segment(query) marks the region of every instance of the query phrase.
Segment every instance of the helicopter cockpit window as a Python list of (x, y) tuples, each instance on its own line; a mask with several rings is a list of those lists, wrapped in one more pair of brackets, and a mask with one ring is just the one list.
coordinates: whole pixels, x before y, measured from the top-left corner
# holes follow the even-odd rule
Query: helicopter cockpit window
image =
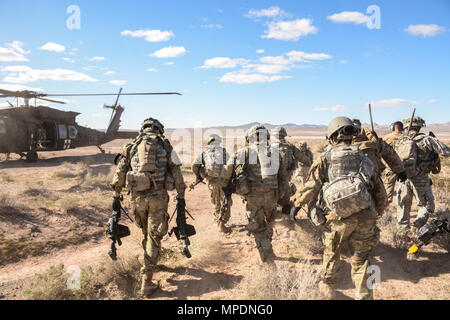
[(68, 127), (69, 135), (69, 139), (76, 139), (76, 138), (78, 131), (75, 126), (69, 125)]
[(0, 134), (6, 134), (6, 126), (4, 120), (1, 120), (0, 118)]
[(59, 140), (60, 139), (67, 139), (67, 129), (66, 125), (62, 124), (58, 125)]

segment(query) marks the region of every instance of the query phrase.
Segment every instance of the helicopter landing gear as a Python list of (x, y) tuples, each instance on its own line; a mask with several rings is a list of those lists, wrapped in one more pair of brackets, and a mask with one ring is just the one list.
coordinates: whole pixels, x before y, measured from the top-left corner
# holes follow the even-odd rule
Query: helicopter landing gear
[(102, 154), (105, 154), (105, 151), (101, 146), (97, 145), (96, 147), (99, 149)]
[(36, 162), (38, 160), (38, 156), (37, 152), (33, 150), (34, 151), (29, 151), (26, 155), (26, 161), (29, 162)]

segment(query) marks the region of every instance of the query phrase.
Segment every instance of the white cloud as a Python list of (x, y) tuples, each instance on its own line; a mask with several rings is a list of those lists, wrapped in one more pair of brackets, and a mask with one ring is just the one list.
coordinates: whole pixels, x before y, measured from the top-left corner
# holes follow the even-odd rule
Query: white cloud
[(259, 60), (260, 62), (268, 64), (274, 64), (287, 65), (292, 63), (283, 56), (264, 56), (266, 57), (261, 57)]
[(203, 24), (205, 25), (200, 25), (201, 28), (212, 29), (221, 29), (224, 27), (220, 24)]
[(99, 80), (93, 78), (88, 75), (71, 70), (65, 69), (33, 69), (27, 66), (11, 66), (2, 68), (2, 72), (9, 72), (10, 74), (6, 76), (3, 80), (7, 82), (14, 83), (23, 83), (34, 82), (40, 80), (69, 81), (95, 82)]
[(339, 62), (342, 64), (348, 64), (349, 61), (347, 60), (340, 60)]
[(411, 25), (407, 28), (403, 30), (407, 32), (411, 35), (416, 36), (428, 37), (435, 36), (447, 30), (443, 27), (433, 24), (427, 25), (421, 24), (417, 25)]
[(162, 42), (170, 40), (170, 38), (175, 36), (173, 32), (171, 31), (151, 30), (148, 29), (144, 30), (137, 30), (133, 31), (127, 30), (121, 32), (121, 35), (141, 38), (141, 37), (145, 38), (146, 41), (151, 42)]
[(237, 72), (230, 72), (221, 77), (220, 82), (225, 83), (248, 84), (254, 83), (258, 83), (273, 82), (281, 80), (281, 79), (290, 78), (289, 76), (269, 76), (261, 74), (250, 73), (243, 71), (239, 71)]
[(277, 6), (273, 6), (268, 8), (259, 10), (251, 9), (246, 15), (246, 17), (253, 18), (268, 18), (285, 17), (290, 16), (292, 15), (284, 11)]
[(150, 68), (146, 69), (148, 72), (157, 72), (159, 71), (155, 68)]
[(286, 54), (289, 58), (290, 61), (297, 62), (304, 62), (310, 60), (320, 60), (331, 59), (332, 57), (331, 55), (323, 53), (307, 53), (300, 51), (291, 51)]
[(63, 45), (56, 43), (52, 42), (48, 42), (39, 48), (42, 50), (58, 52), (63, 52), (65, 51), (65, 47)]
[(161, 49), (149, 55), (154, 57), (161, 58), (172, 58), (182, 56), (186, 54), (186, 49), (182, 46), (170, 46)]
[(260, 54), (264, 53), (264, 49), (260, 49), (256, 50), (256, 53)]
[(67, 62), (74, 63), (76, 60), (72, 58), (66, 57), (64, 57), (61, 59)]
[(335, 23), (346, 23), (361, 24), (366, 23), (369, 17), (360, 12), (354, 11), (343, 11), (345, 12), (338, 13), (328, 16), (327, 15), (327, 19)]
[(247, 65), (243, 67), (247, 69), (252, 69), (252, 71), (265, 74), (277, 74), (282, 72), (283, 71), (290, 70), (292, 66), (280, 64), (250, 64), (252, 65)]
[(9, 62), (28, 61), (28, 60), (25, 56), (31, 51), (25, 51), (23, 48), (23, 43), (19, 41), (14, 41), (11, 43), (7, 43), (6, 42), (5, 47), (0, 47), (0, 62)]
[(220, 69), (230, 68), (234, 68), (239, 65), (243, 65), (249, 62), (249, 60), (239, 58), (219, 57), (214, 57), (216, 58), (209, 59), (204, 62), (203, 66), (202, 66), (198, 68), (205, 69), (209, 69), (213, 68)]
[(88, 59), (90, 62), (97, 61), (102, 61), (106, 58), (100, 56), (96, 56)]
[(41, 88), (33, 87), (25, 86), (27, 85), (9, 84), (0, 84), (0, 88), (5, 90), (16, 91), (21, 91), (26, 90), (39, 92), (40, 91), (45, 91)]
[(105, 71), (105, 75), (106, 75), (110, 76), (116, 74), (116, 72), (111, 70), (106, 72)]
[(166, 65), (174, 65), (174, 62), (165, 62), (167, 63), (163, 63)]
[(391, 107), (392, 108), (404, 106), (419, 105), (423, 104), (434, 103), (438, 101), (435, 99), (422, 100), (416, 101), (399, 98), (394, 98), (392, 99), (388, 99), (378, 100), (371, 103), (372, 107), (377, 108), (387, 108)]
[(126, 84), (127, 82), (124, 80), (112, 80), (108, 82), (111, 84), (112, 84), (121, 86)]
[(262, 36), (262, 38), (266, 38), (287, 41), (298, 41), (300, 37), (305, 36), (309, 34), (314, 34), (318, 32), (318, 28), (312, 25), (312, 19), (296, 19), (298, 20), (288, 21), (271, 22), (269, 25), (269, 29), (265, 31), (265, 35)]

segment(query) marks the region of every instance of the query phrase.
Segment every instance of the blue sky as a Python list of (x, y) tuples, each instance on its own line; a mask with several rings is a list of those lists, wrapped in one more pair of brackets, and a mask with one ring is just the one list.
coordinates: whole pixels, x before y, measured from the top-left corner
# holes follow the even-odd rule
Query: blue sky
[[(429, 123), (450, 122), (450, 2), (446, 0), (422, 1), (210, 1), (11, 1), (0, 0), (0, 88), (36, 88), (48, 93), (115, 92), (122, 86), (125, 92), (160, 91), (178, 91), (184, 96), (142, 97), (124, 97), (119, 101), (127, 108), (122, 118), (122, 128), (136, 129), (144, 118), (151, 116), (159, 119), (168, 127), (235, 125), (251, 122), (327, 124), (334, 116), (345, 115), (368, 122), (367, 103), (373, 102), (375, 122), (387, 124), (410, 115), (412, 106), (417, 107), (417, 113)], [(63, 109), (81, 112), (77, 122), (96, 128), (105, 128), (110, 115), (100, 105), (114, 102), (114, 97), (85, 98), (73, 97)], [(80, 8), (80, 29), (69, 29), (66, 22), (71, 16), (66, 10), (71, 4)], [(368, 27), (365, 21), (375, 13), (366, 11), (371, 4), (380, 8), (380, 29)]]

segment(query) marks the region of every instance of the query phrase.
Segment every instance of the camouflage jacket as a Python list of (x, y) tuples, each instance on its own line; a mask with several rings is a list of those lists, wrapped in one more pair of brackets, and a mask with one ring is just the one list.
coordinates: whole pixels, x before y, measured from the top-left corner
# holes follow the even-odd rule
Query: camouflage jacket
[[(125, 145), (123, 151), (122, 156), (118, 164), (111, 182), (110, 185), (114, 191), (114, 196), (119, 196), (126, 183), (126, 173), (131, 170), (131, 159), (133, 156), (133, 147), (138, 145), (142, 140), (142, 135), (149, 134), (151, 132), (147, 130), (142, 133), (131, 143)], [(157, 135), (167, 153), (167, 161), (168, 169), (171, 173), (174, 179), (176, 191), (179, 196), (184, 198), (184, 196), (186, 185), (185, 185), (181, 170), (181, 162), (175, 151), (173, 149), (168, 139), (161, 135)]]
[[(223, 156), (223, 163), (224, 167), (230, 160), (230, 157), (228, 153), (225, 148), (224, 148), (219, 145), (209, 144), (203, 151), (203, 152), (198, 155), (195, 159), (192, 165), (192, 170), (194, 174), (197, 178), (202, 178), (200, 173), (201, 169), (205, 165), (204, 160), (204, 154), (208, 152), (218, 152), (216, 151), (222, 152)], [(209, 178), (211, 177), (206, 176), (207, 181), (213, 180), (215, 179)]]
[(383, 159), (393, 172), (397, 174), (401, 173), (404, 169), (403, 163), (396, 152), (393, 147), (392, 147), (381, 138), (377, 139), (369, 129), (363, 126), (359, 135), (355, 137), (353, 143), (359, 146), (360, 150), (364, 152), (374, 163), (376, 167), (376, 171), (380, 174), (386, 168), (380, 159)]
[[(317, 201), (323, 186), (328, 180), (328, 174), (329, 164), (326, 159), (326, 155), (329, 150), (320, 155), (313, 163), (310, 170), (309, 178), (305, 185), (297, 191), (297, 192), (292, 198), (295, 206), (301, 207), (313, 201)], [(371, 192), (375, 203), (375, 209), (377, 212), (381, 212), (385, 209), (386, 205), (385, 197), (382, 197), (383, 192), (379, 192), (384, 188), (380, 179), (375, 176), (371, 177), (373, 188)]]
[(404, 136), (404, 134), (402, 133), (391, 132), (383, 137), (383, 140), (393, 148), (395, 149), (395, 148), (397, 144)]

